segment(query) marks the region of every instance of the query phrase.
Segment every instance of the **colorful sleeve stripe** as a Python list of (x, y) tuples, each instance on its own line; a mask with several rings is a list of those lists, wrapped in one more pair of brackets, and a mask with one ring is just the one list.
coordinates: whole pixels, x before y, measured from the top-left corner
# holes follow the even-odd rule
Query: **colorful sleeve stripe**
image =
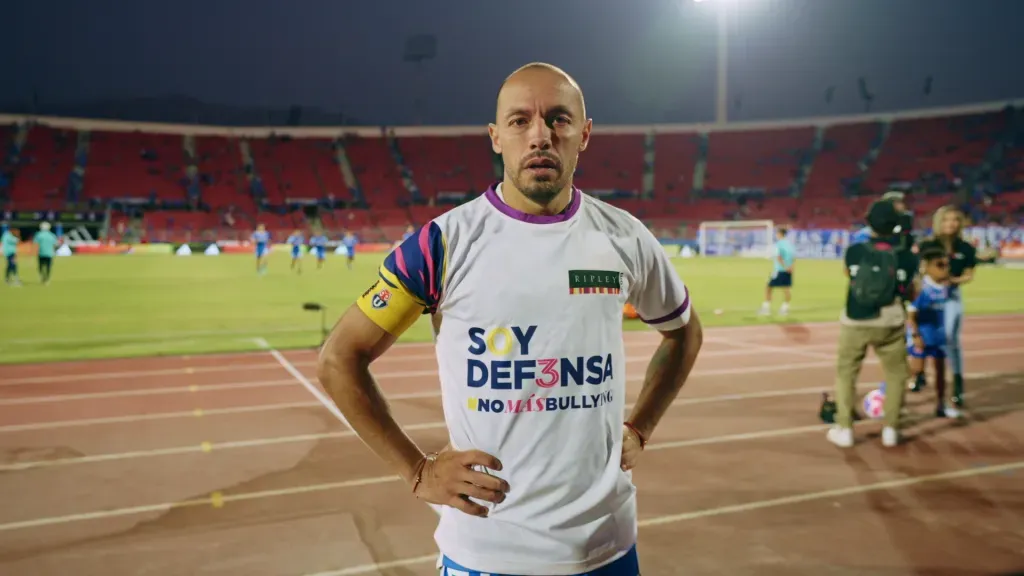
[(405, 240), (386, 257), (381, 269), (381, 278), (390, 285), (400, 284), (430, 311), (435, 310), (441, 298), (446, 264), (446, 243), (438, 224), (431, 222)]

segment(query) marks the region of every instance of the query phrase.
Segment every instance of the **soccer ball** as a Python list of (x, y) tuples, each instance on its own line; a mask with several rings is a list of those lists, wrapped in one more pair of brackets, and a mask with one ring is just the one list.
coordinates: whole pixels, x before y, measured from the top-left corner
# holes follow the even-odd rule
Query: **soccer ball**
[(866, 417), (872, 419), (878, 419), (884, 417), (884, 410), (885, 394), (884, 385), (878, 389), (873, 390), (866, 395), (863, 400), (862, 406)]

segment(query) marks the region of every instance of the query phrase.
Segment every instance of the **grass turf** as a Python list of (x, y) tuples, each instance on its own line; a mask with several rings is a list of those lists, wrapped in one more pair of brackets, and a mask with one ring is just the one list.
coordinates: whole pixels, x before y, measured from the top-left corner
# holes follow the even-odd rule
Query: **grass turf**
[[(85, 256), (56, 259), (51, 285), (40, 286), (32, 259), (22, 258), (22, 287), (0, 286), (0, 314), (5, 328), (0, 338), (0, 363), (10, 363), (253, 350), (260, 349), (255, 339), (262, 338), (275, 348), (315, 347), (320, 341), (320, 315), (301, 310), (303, 302), (318, 302), (327, 306), (326, 320), (328, 328), (372, 281), (383, 254), (360, 255), (350, 271), (341, 257), (329, 257), (323, 270), (317, 270), (313, 258), (305, 257), (301, 276), (289, 271), (289, 254), (273, 253), (270, 258), (269, 274), (257, 277), (253, 258), (247, 255), (195, 256)], [(845, 284), (840, 261), (801, 260), (797, 265), (792, 309), (788, 318), (760, 318), (756, 315), (771, 266), (765, 259), (678, 259), (675, 265), (689, 288), (704, 325), (715, 326), (777, 322), (798, 323), (836, 320), (843, 304)], [(976, 271), (976, 281), (964, 290), (967, 314), (1024, 312), (1024, 271), (983, 266)], [(402, 341), (430, 341), (429, 321), (425, 316), (404, 335)], [(626, 329), (648, 329), (640, 321), (627, 321)], [(782, 297), (776, 294), (776, 308)]]

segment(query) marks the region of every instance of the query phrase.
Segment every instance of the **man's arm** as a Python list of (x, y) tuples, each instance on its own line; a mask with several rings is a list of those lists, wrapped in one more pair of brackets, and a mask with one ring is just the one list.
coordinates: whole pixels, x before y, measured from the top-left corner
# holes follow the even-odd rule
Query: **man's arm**
[(635, 309), (642, 320), (660, 332), (663, 337), (649, 364), (641, 393), (629, 417), (628, 421), (645, 441), (650, 438), (662, 416), (677, 396), (693, 367), (702, 343), (702, 328), (697, 314), (693, 311), (690, 295), (664, 250), (651, 233), (644, 228), (640, 243), (640, 267), (635, 295), (631, 295)]
[(472, 470), (474, 464), (498, 471), (502, 465), (496, 458), (479, 451), (454, 452), (446, 451), (428, 458), (397, 423), (383, 394), (370, 372), (370, 364), (379, 357), (426, 311), (435, 311), (439, 301), (445, 269), (445, 251), (444, 240), (436, 224), (431, 223), (401, 244), (386, 258), (379, 271), (379, 278), (338, 321), (321, 350), (318, 365), (318, 378), (360, 439), (379, 457), (389, 464), (411, 487), (416, 496), (430, 503), (450, 506), (472, 515), (487, 516), (487, 508), (471, 501), (467, 497), (493, 502), (501, 502), (508, 487), (504, 480)]
[(629, 417), (629, 421), (645, 439), (649, 439), (661, 418), (675, 399), (689, 375), (695, 363), (702, 344), (702, 326), (695, 311), (691, 311), (689, 320), (683, 327), (661, 333), (663, 338), (653, 355), (647, 369), (641, 393)]
[(388, 404), (369, 369), (371, 363), (387, 351), (397, 338), (374, 323), (357, 305), (353, 305), (346, 312), (333, 329), (320, 352), (317, 374), (319, 380), (361, 440), (379, 457), (388, 463), (408, 483), (413, 483), (417, 468), (425, 456), (423, 452), (401, 428), (393, 417)]

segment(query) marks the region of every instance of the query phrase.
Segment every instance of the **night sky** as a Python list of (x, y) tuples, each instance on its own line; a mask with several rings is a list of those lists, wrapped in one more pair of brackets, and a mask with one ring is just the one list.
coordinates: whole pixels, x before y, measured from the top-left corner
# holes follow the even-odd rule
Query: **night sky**
[[(32, 0), (3, 3), (7, 21), (0, 39), (0, 111), (23, 111), (36, 92), (40, 113), (74, 102), (177, 94), (233, 106), (284, 108), (295, 104), (353, 115), (368, 124), (483, 124), (492, 118), (495, 92), (501, 79), (520, 64), (539, 59), (562, 66), (580, 81), (596, 124), (713, 121), (717, 26), (713, 3), (694, 4), (683, 0), (537, 0), (499, 1), (464, 0), (359, 2), (336, 0), (181, 0), (174, 2), (107, 0)], [(857, 77), (866, 77), (876, 112), (1024, 97), (1024, 0), (730, 0), (730, 121), (863, 113)], [(437, 35), (437, 58), (418, 67), (402, 59), (405, 38), (424, 33)], [(927, 76), (934, 76), (932, 94), (925, 97), (923, 87)], [(835, 86), (833, 102), (825, 103), (827, 87)]]

